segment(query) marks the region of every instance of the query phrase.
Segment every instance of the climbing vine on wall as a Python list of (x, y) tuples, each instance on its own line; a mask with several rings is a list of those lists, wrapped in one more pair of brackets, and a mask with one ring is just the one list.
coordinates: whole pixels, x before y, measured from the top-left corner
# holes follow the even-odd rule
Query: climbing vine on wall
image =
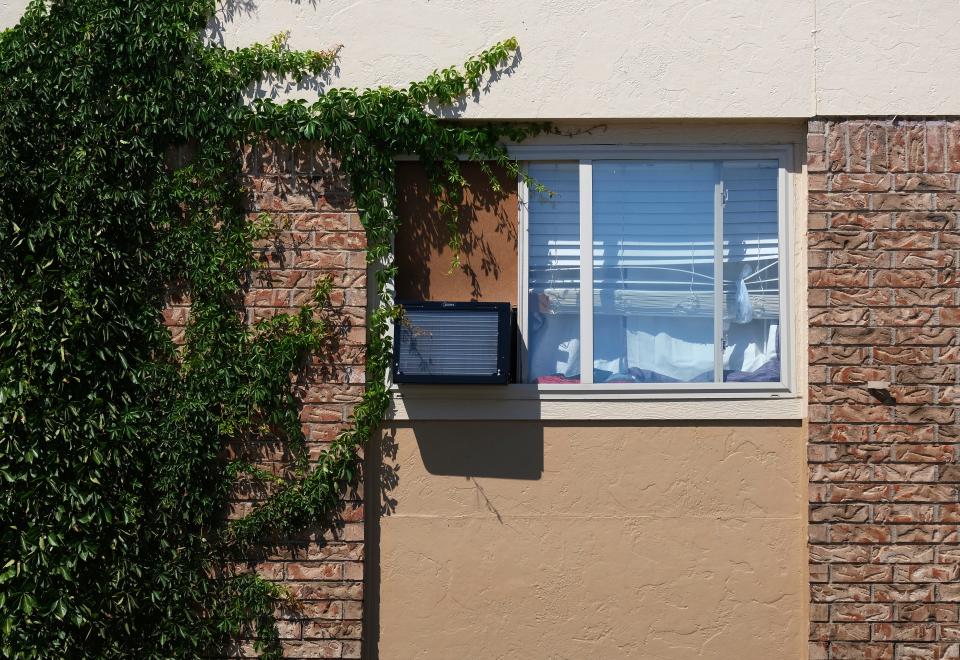
[[(0, 583), (0, 653), (12, 657), (192, 657), (214, 652), (230, 637), (256, 630), (261, 653), (276, 656), (279, 648), (272, 615), (282, 588), (231, 567), (259, 543), (326, 520), (358, 471), (357, 452), (382, 421), (389, 397), (383, 383), (390, 355), (385, 331), (394, 312), (384, 287), (393, 274), (389, 245), (398, 228), (394, 207), (394, 156), (419, 154), (453, 227), (463, 185), (457, 156), (498, 163), (516, 171), (500, 142), (521, 140), (540, 127), (446, 123), (426, 108), (449, 106), (509, 59), (516, 41), (499, 43), (456, 69), (444, 69), (403, 89), (327, 89), (313, 102), (244, 101), (245, 90), (268, 75), (297, 80), (325, 74), (336, 51), (291, 51), (281, 35), (269, 44), (231, 50), (210, 44), (203, 32), (216, 8), (212, 0), (34, 0), (17, 26), (0, 34)], [(244, 215), (241, 147), (263, 141), (291, 142), (317, 141), (342, 163), (367, 235), (369, 260), (383, 265), (376, 282), (379, 306), (371, 315), (367, 352), (368, 384), (350, 425), (316, 462), (308, 463), (290, 377), (307, 355), (324, 346), (328, 284), (318, 284), (312, 305), (249, 326), (239, 312), (245, 283), (254, 264), (253, 242), (271, 231), (269, 217), (252, 222)], [(271, 495), (244, 517), (225, 523), (223, 513), (236, 479), (278, 479), (242, 462), (222, 459), (225, 446), (250, 439), (282, 440), (294, 451), (294, 477), (271, 484)], [(191, 301), (184, 346), (175, 347), (160, 315), (174, 288)], [(171, 167), (169, 154), (177, 150), (190, 152), (185, 166)]]

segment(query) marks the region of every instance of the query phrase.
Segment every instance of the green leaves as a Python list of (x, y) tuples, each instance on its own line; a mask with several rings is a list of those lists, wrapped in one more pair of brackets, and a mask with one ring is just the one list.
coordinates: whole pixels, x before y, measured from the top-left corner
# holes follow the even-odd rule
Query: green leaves
[[(232, 568), (267, 536), (292, 533), (328, 518), (358, 471), (358, 449), (378, 429), (390, 398), (383, 382), (389, 362), (388, 325), (395, 315), (388, 293), (391, 238), (396, 231), (394, 157), (418, 153), (426, 164), (453, 229), (465, 183), (456, 163), (461, 155), (511, 166), (501, 139), (519, 140), (541, 127), (460, 125), (441, 121), (424, 106), (449, 103), (474, 90), (518, 48), (512, 38), (472, 58), (461, 69), (445, 68), (406, 89), (331, 89), (314, 101), (242, 103), (247, 86), (267, 76), (299, 80), (326, 73), (340, 50), (294, 51), (280, 34), (268, 44), (230, 50), (204, 43), (203, 31), (216, 6), (211, 0), (33, 0), (19, 25), (0, 36), (0, 346), (0, 655), (22, 657), (164, 658), (215, 655), (228, 637), (256, 632), (261, 652), (276, 657), (280, 645), (272, 620), (275, 601), (287, 597), (277, 586)], [(350, 427), (309, 467), (290, 374), (326, 343), (332, 279), (319, 279), (309, 305), (248, 327), (239, 314), (244, 282), (255, 265), (253, 244), (277, 230), (269, 214), (248, 219), (243, 203), (241, 146), (269, 139), (289, 143), (313, 139), (342, 162), (366, 231), (369, 261), (382, 263), (369, 331), (367, 388)], [(293, 457), (290, 480), (251, 464), (222, 460), (227, 448), (243, 438), (286, 443)], [(226, 524), (222, 518), (231, 490), (239, 479), (258, 480), (274, 493), (246, 517)], [(174, 288), (191, 302), (184, 344), (175, 347), (161, 317)]]

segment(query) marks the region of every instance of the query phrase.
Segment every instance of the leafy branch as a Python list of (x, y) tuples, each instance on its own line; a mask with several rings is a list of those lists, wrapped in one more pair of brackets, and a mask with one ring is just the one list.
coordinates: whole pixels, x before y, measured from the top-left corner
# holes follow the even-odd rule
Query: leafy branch
[[(399, 227), (396, 212), (395, 156), (416, 153), (424, 162), (451, 229), (455, 229), (464, 183), (459, 158), (495, 162), (522, 177), (503, 145), (544, 129), (537, 125), (465, 125), (441, 120), (426, 107), (454, 103), (509, 61), (518, 44), (509, 38), (455, 68), (442, 69), (404, 89), (327, 89), (316, 101), (243, 101), (247, 87), (268, 76), (300, 80), (327, 73), (340, 50), (295, 51), (281, 34), (270, 43), (230, 50), (204, 42), (203, 32), (216, 7), (212, 0), (32, 0), (18, 26), (0, 33), (0, 297), (0, 583), (0, 654), (9, 657), (195, 657), (217, 652), (229, 638), (255, 633), (263, 655), (276, 658), (282, 650), (272, 618), (284, 589), (236, 566), (257, 545), (330, 520), (358, 472), (358, 450), (376, 433), (390, 400), (383, 379), (391, 357), (387, 330), (396, 313), (385, 287), (394, 273), (390, 244)], [(241, 155), (243, 147), (265, 141), (289, 143), (316, 142), (341, 163), (366, 232), (369, 262), (380, 266), (375, 279), (378, 304), (368, 321), (367, 385), (348, 426), (314, 464), (309, 462), (290, 378), (309, 355), (322, 352), (332, 323), (325, 312), (333, 284), (321, 278), (309, 305), (250, 326), (242, 319), (242, 293), (256, 264), (253, 245), (276, 229), (268, 214), (252, 220), (245, 213)], [(283, 441), (294, 453), (290, 478), (241, 460), (224, 460), (226, 449), (250, 441)], [(244, 517), (227, 523), (222, 514), (240, 479), (267, 485), (271, 494)], [(183, 345), (175, 345), (162, 319), (174, 288), (190, 303)]]

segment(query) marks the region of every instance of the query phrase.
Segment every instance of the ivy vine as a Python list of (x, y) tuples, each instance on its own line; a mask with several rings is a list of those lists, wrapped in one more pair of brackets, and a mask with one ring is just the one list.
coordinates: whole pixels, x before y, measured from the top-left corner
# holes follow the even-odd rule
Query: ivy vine
[[(281, 652), (272, 616), (283, 588), (231, 567), (259, 544), (328, 519), (359, 469), (358, 450), (381, 424), (389, 398), (383, 381), (389, 361), (388, 324), (396, 314), (385, 288), (394, 273), (389, 247), (397, 226), (393, 159), (399, 154), (419, 154), (453, 228), (464, 184), (457, 158), (496, 162), (516, 172), (501, 142), (521, 140), (541, 127), (444, 122), (426, 108), (447, 106), (478, 87), (518, 46), (512, 38), (404, 89), (328, 89), (312, 102), (243, 101), (245, 89), (268, 75), (297, 80), (325, 73), (337, 51), (292, 51), (280, 35), (269, 44), (231, 50), (211, 44), (203, 32), (216, 8), (214, 0), (32, 0), (18, 26), (0, 34), (0, 453), (0, 651), (6, 657), (194, 657), (217, 652), (229, 638), (256, 631), (259, 651), (273, 658)], [(292, 143), (315, 141), (341, 161), (366, 231), (369, 262), (382, 264), (375, 281), (379, 304), (368, 325), (367, 385), (350, 424), (316, 462), (308, 463), (290, 377), (309, 353), (321, 350), (329, 329), (323, 310), (330, 282), (322, 279), (309, 306), (249, 326), (238, 312), (254, 261), (253, 242), (272, 230), (268, 217), (252, 222), (244, 215), (241, 148), (264, 141)], [(294, 477), (282, 481), (244, 462), (221, 459), (226, 445), (249, 439), (283, 440), (294, 450)], [(227, 523), (222, 514), (238, 478), (271, 481), (272, 494), (244, 517)], [(188, 294), (191, 310), (183, 346), (175, 346), (161, 318), (173, 287)], [(184, 166), (170, 168), (169, 153), (187, 146), (193, 155)]]

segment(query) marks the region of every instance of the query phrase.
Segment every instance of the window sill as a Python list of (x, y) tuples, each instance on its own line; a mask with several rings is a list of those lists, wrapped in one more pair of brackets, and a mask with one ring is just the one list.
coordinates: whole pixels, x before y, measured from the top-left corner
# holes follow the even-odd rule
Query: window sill
[(386, 419), (394, 421), (433, 420), (562, 420), (577, 421), (722, 420), (765, 420), (802, 419), (805, 415), (805, 399), (786, 390), (691, 391), (640, 391), (589, 386), (549, 388), (534, 385), (514, 384), (502, 386), (395, 385), (391, 388), (392, 400)]

